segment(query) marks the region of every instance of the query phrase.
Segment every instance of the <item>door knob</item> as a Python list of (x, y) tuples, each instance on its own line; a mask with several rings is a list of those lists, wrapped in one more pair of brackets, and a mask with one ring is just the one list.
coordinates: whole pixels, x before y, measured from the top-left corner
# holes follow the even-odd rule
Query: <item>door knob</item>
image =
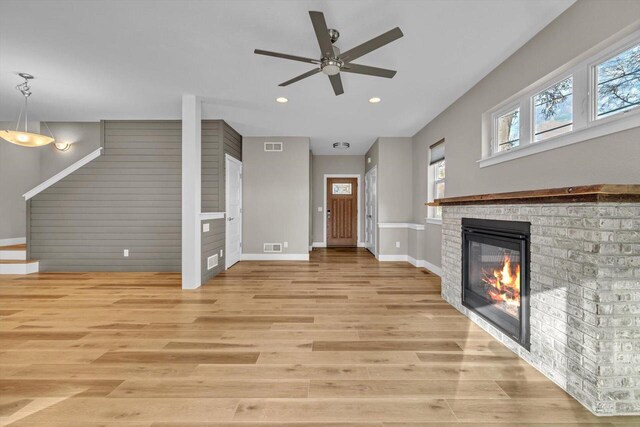
[(228, 217), (228, 221), (231, 221), (235, 218), (232, 217)]

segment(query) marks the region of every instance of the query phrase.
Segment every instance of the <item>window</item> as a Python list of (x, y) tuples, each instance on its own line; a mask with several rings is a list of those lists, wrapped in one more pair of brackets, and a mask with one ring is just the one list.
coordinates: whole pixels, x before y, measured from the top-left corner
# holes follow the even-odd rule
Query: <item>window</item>
[(499, 152), (509, 150), (519, 145), (520, 131), (519, 119), (520, 109), (516, 108), (515, 110), (510, 111), (505, 114), (498, 117), (496, 121), (497, 139), (497, 145), (495, 148), (494, 152)]
[(563, 80), (540, 92), (534, 96), (534, 141), (540, 141), (572, 130), (573, 118), (573, 99), (572, 95), (573, 91), (573, 77), (571, 76)]
[[(445, 160), (444, 156), (445, 152), (444, 140), (443, 139), (429, 148), (430, 160), (428, 179), (428, 200), (432, 201), (436, 199), (444, 198), (445, 194)], [(431, 205), (428, 209), (428, 220), (431, 220), (435, 222), (440, 222), (442, 218), (442, 206), (431, 207)]]
[[(434, 199), (444, 198), (445, 186), (445, 160), (442, 160), (434, 164), (434, 174), (433, 183)], [(442, 218), (442, 206), (437, 206), (434, 213), (433, 217), (438, 219)]]
[(333, 183), (332, 186), (332, 194), (335, 195), (351, 195), (352, 193), (352, 187), (351, 183)]
[(597, 107), (596, 112), (596, 118), (601, 118), (623, 112), (640, 105), (640, 43), (631, 48), (601, 63), (596, 66), (596, 88), (597, 96), (596, 103)]
[(482, 157), (478, 164), (483, 167), (572, 144), (640, 126), (640, 29), (633, 32), (626, 30), (626, 34), (593, 55), (594, 49), (566, 64), (483, 114), (482, 121)]

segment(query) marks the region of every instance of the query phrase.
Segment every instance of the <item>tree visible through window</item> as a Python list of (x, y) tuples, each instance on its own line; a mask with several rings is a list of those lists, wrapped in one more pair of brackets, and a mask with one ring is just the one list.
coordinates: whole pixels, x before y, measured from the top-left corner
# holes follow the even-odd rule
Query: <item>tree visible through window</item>
[(538, 141), (565, 133), (572, 130), (573, 118), (573, 77), (571, 76), (540, 92), (534, 96), (534, 140)]
[(497, 120), (497, 142), (496, 151), (499, 152), (508, 150), (518, 146), (519, 145), (520, 131), (520, 124), (519, 119), (520, 109), (516, 107), (516, 109), (498, 117)]
[(596, 66), (597, 106), (596, 117), (601, 118), (636, 107), (640, 104), (640, 43), (610, 59)]

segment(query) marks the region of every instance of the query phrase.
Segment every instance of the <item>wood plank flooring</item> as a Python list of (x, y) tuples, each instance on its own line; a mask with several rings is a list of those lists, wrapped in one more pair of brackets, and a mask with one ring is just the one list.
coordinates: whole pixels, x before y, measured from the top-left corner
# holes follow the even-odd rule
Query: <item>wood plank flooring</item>
[(181, 291), (179, 273), (50, 273), (0, 277), (0, 424), (16, 426), (94, 426), (315, 425), (387, 426), (414, 425), (639, 425), (639, 418), (598, 418), (441, 299), (439, 277), (405, 263), (378, 263), (367, 251), (354, 249), (314, 250), (310, 262), (242, 262), (195, 291)]

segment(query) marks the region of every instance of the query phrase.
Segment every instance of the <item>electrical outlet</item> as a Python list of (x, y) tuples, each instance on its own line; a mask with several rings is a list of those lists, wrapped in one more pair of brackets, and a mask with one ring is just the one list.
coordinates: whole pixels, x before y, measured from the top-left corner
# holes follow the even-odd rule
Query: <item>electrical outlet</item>
[(220, 258), (224, 257), (224, 251), (222, 248), (220, 251)]
[(129, 257), (129, 251), (128, 249), (124, 249), (123, 254), (124, 257)]
[(284, 248), (288, 248), (288, 242), (284, 241), (286, 242), (283, 242), (283, 246)]
[(396, 244), (396, 248), (400, 248), (400, 241), (397, 241)]
[(368, 157), (367, 159), (367, 163), (370, 164), (372, 160), (371, 157)]
[(209, 232), (210, 230), (210, 224), (208, 223), (204, 223), (203, 226), (203, 232)]

